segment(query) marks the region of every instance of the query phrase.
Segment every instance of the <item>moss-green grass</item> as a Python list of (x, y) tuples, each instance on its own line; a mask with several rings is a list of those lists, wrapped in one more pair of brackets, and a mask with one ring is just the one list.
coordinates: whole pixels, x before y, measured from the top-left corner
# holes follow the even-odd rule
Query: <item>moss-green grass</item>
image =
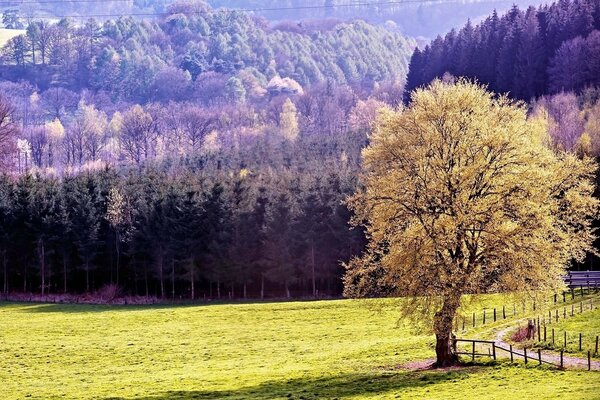
[[(600, 308), (595, 308), (590, 311), (588, 306), (588, 310), (583, 313), (564, 319), (559, 319), (558, 323), (548, 325), (547, 330), (547, 341), (542, 347), (558, 349), (564, 349), (567, 353), (576, 354), (580, 356), (586, 356), (589, 350), (594, 357), (600, 358), (600, 354), (595, 353), (596, 336), (600, 336)], [(555, 341), (552, 345), (549, 333), (554, 327), (555, 335)], [(582, 333), (582, 347), (580, 352), (579, 348), (579, 334)], [(567, 332), (567, 345), (565, 349), (564, 345), (564, 333)], [(595, 307), (600, 307), (600, 301), (597, 301)]]
[(6, 29), (0, 28), (0, 47), (2, 47), (12, 38), (18, 35), (25, 33), (25, 31), (23, 30)]
[(380, 302), (376, 310), (368, 306), (370, 301), (331, 301), (166, 307), (132, 306), (126, 307), (61, 305), (0, 304), (0, 376), (2, 399), (104, 399), (113, 398), (136, 399), (324, 399), (390, 399), (403, 398), (452, 399), (456, 398), (501, 399), (517, 397), (521, 399), (561, 398), (568, 399), (600, 399), (600, 372), (560, 371), (500, 363), (493, 366), (475, 366), (449, 371), (412, 372), (398, 367), (408, 362), (434, 357), (432, 336), (415, 334), (406, 327), (397, 324), (397, 313), (393, 302)]

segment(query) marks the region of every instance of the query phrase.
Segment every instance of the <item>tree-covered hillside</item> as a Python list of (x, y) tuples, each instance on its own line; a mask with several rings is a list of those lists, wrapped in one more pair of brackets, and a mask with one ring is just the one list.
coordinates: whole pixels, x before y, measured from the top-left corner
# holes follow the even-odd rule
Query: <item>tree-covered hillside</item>
[(544, 94), (570, 90), (579, 91), (587, 86), (600, 85), (600, 0), (565, 0), (536, 8), (530, 7), (525, 12), (516, 7), (501, 17), (496, 12), (478, 25), (467, 24), (459, 31), (451, 30), (444, 38), (438, 37), (422, 50), (416, 49), (412, 57), (407, 83), (407, 92), (447, 73), (457, 76), (466, 76), (488, 84), (490, 89), (500, 93), (509, 92), (512, 97), (529, 100)]
[[(251, 10), (254, 15), (263, 17), (275, 23), (284, 21), (315, 20), (330, 18), (346, 21), (361, 19), (374, 24), (384, 24), (409, 36), (431, 38), (444, 33), (455, 27), (464, 24), (468, 19), (479, 21), (496, 9), (500, 12), (508, 11), (513, 4), (525, 7), (534, 4), (542, 4), (543, 0), (468, 0), (464, 1), (450, 0), (419, 1), (375, 0), (358, 1), (354, 0), (206, 0), (213, 8), (219, 8)], [(11, 6), (7, 1), (4, 8), (18, 11), (23, 19), (29, 19), (41, 16), (50, 17), (67, 15), (82, 16), (93, 14), (104, 15), (103, 19), (109, 19), (121, 14), (139, 14), (138, 18), (152, 19), (156, 13), (162, 13), (172, 4), (181, 0), (133, 0), (61, 1), (29, 0), (23, 4), (15, 1)]]
[[(170, 5), (167, 13), (156, 22), (138, 21), (130, 17), (109, 20), (101, 24), (93, 19), (80, 26), (70, 19), (63, 19), (54, 24), (45, 20), (31, 21), (26, 34), (12, 38), (4, 48), (0, 73), (3, 78), (13, 80), (28, 79), (42, 89), (56, 85), (78, 90), (85, 88), (106, 91), (113, 98), (141, 101), (146, 101), (164, 88), (175, 97), (191, 98), (188, 92), (206, 78), (252, 80), (251, 85), (261, 91), (275, 75), (292, 79), (304, 86), (327, 80), (340, 84), (365, 85), (372, 87), (374, 82), (402, 79), (406, 73), (409, 56), (415, 43), (396, 33), (361, 22), (342, 24), (324, 24), (307, 27), (280, 27), (274, 30), (263, 21), (243, 12), (215, 11), (199, 2)], [(170, 100), (174, 98), (162, 98), (158, 100)]]

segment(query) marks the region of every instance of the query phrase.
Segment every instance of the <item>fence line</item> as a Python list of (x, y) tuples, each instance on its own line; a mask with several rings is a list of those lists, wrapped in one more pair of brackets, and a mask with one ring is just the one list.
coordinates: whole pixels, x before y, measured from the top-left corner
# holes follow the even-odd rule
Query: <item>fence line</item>
[[(524, 358), (523, 359), (526, 365), (529, 361), (536, 362), (540, 365), (545, 364), (553, 366), (561, 369), (565, 369), (564, 362), (564, 351), (560, 350), (560, 362), (558, 363), (543, 359), (541, 349), (537, 349), (537, 351), (532, 354), (527, 354), (527, 348), (524, 348), (522, 354), (512, 348), (512, 344), (507, 348), (498, 345), (492, 341), (455, 338), (453, 341), (453, 347), (456, 355), (466, 355), (471, 357), (474, 362), (476, 357), (489, 357), (497, 361), (497, 349), (508, 353), (511, 363), (514, 362), (515, 356)], [(471, 351), (458, 351), (457, 347), (458, 342), (471, 343)], [(480, 344), (491, 345), (491, 352), (488, 348), (488, 353), (477, 352), (476, 347), (478, 343)], [(588, 371), (591, 370), (591, 351), (588, 351), (587, 356), (587, 363)]]

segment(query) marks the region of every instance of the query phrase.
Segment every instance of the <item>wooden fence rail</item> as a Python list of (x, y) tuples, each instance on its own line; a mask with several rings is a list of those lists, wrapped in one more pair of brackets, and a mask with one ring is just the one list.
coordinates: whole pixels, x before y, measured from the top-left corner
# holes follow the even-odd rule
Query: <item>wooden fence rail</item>
[[(526, 365), (530, 362), (536, 362), (540, 365), (545, 364), (564, 369), (564, 353), (562, 349), (560, 352), (560, 363), (556, 363), (542, 358), (542, 353), (540, 349), (532, 353), (528, 353), (525, 347), (521, 353), (513, 349), (512, 344), (507, 348), (502, 346), (498, 346), (494, 341), (478, 340), (457, 338), (453, 340), (453, 346), (454, 350), (457, 355), (466, 355), (471, 357), (474, 362), (476, 357), (489, 357), (497, 361), (497, 350), (506, 352), (513, 363), (515, 356), (523, 358)], [(457, 345), (460, 343), (471, 343), (471, 351), (459, 351)], [(488, 353), (478, 352), (477, 353), (476, 344), (492, 345), (488, 349)], [(588, 370), (591, 370), (591, 361), (590, 352), (588, 352), (587, 357)]]

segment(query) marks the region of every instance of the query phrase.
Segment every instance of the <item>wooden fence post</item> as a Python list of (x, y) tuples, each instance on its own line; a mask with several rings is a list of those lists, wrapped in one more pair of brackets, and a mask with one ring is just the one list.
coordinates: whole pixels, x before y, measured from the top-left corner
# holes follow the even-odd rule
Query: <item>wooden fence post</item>
[(561, 348), (560, 355), (560, 366), (562, 370), (564, 364), (563, 363), (563, 352), (564, 352)]
[(472, 360), (474, 363), (475, 359), (475, 343), (473, 340), (472, 347)]
[(527, 350), (528, 349), (524, 348), (524, 361), (526, 365), (528, 363)]
[(538, 355), (539, 365), (542, 365), (541, 353), (541, 349), (538, 349)]
[(552, 328), (552, 343), (554, 347), (555, 344), (555, 330), (556, 329)]
[(548, 341), (547, 340), (547, 327), (548, 326), (544, 325), (544, 342)]
[(567, 334), (565, 330), (564, 333), (564, 346), (562, 347), (566, 348), (567, 346)]
[(505, 307), (503, 304), (503, 319), (506, 319), (506, 314)]
[(513, 352), (513, 346), (511, 345), (509, 345), (510, 353), (511, 363), (515, 362), (514, 361)]
[(582, 335), (583, 334), (579, 333), (579, 351), (582, 351)]
[(476, 316), (474, 312), (473, 314), (473, 327), (477, 326), (476, 325)]
[(497, 319), (496, 316), (496, 308), (494, 308), (493, 315), (494, 321), (495, 323)]
[(564, 290), (562, 293), (563, 303), (567, 302), (566, 301), (566, 294)]
[(588, 371), (592, 370), (591, 369), (591, 353), (588, 349)]
[(599, 344), (599, 336), (596, 336), (595, 349), (595, 354), (598, 354)]
[(485, 324), (486, 320), (486, 311), (484, 308), (483, 313), (483, 324)]
[(554, 302), (556, 305), (557, 301), (557, 295), (555, 292), (554, 297)]

